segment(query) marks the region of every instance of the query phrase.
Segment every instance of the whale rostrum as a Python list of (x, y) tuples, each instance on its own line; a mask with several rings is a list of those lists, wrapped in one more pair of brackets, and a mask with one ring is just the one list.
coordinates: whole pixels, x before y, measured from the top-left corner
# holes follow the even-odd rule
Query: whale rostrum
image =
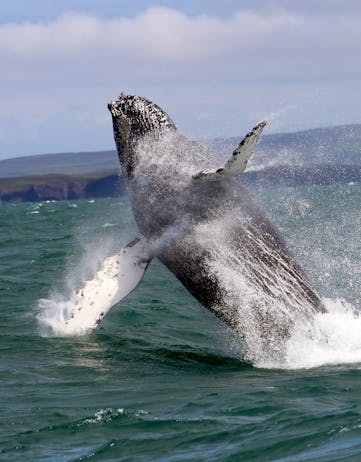
[[(280, 234), (261, 208), (241, 184), (237, 176), (243, 173), (267, 122), (260, 122), (248, 133), (223, 166), (217, 166), (218, 162), (201, 144), (189, 140), (179, 132), (175, 124), (165, 111), (148, 99), (132, 95), (122, 94), (108, 105), (112, 117), (114, 136), (123, 175), (127, 184), (134, 216), (141, 235), (116, 256), (108, 257), (99, 272), (83, 288), (68, 323), (69, 332), (81, 323), (90, 329), (94, 328), (109, 310), (137, 286), (152, 258), (157, 257), (199, 302), (241, 335), (244, 346), (244, 355), (249, 361), (262, 354), (278, 358), (283, 352), (283, 345), (297, 323), (307, 324), (316, 313), (325, 311), (324, 305), (286, 245)], [(93, 294), (107, 292), (110, 279), (113, 283), (110, 295), (95, 303)], [(93, 308), (98, 303), (99, 309)]]

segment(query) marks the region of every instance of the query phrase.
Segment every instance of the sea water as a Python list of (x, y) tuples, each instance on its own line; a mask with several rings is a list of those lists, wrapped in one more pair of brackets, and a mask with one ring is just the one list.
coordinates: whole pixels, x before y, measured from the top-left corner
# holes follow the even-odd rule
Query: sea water
[(361, 460), (361, 316), (361, 235), (361, 184), (349, 184), (324, 187), (258, 188), (253, 191), (283, 235), (328, 308), (328, 313), (316, 316), (310, 328), (299, 327), (287, 342), (284, 361), (251, 363), (243, 361), (241, 339), (194, 300), (169, 271), (157, 261), (153, 261), (138, 288), (107, 315), (96, 331), (85, 335), (63, 336), (54, 326), (71, 292), (97, 271), (105, 257), (116, 252), (137, 235), (127, 198), (0, 205), (0, 355), (0, 460), (23, 461), (199, 461), (308, 461)]

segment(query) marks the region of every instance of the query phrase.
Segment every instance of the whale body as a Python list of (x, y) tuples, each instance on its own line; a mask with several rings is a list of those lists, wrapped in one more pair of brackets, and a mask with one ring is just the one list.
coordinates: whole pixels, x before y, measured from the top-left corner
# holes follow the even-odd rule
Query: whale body
[[(204, 146), (184, 138), (166, 112), (154, 103), (142, 97), (122, 94), (108, 105), (112, 117), (115, 141), (122, 171), (129, 191), (133, 213), (141, 235), (115, 257), (121, 267), (123, 255), (127, 257), (120, 275), (120, 271), (112, 271), (119, 287), (124, 285), (121, 278), (137, 269), (137, 274), (126, 290), (121, 290), (103, 307), (89, 316), (91, 327), (95, 326), (115, 303), (136, 287), (152, 258), (157, 257), (198, 301), (243, 337), (246, 357), (251, 360), (259, 350), (267, 350), (270, 357), (279, 357), (282, 353), (282, 345), (291, 333), (296, 322), (308, 323), (315, 313), (324, 312), (325, 307), (279, 233), (266, 214), (241, 184), (238, 177), (243, 172), (266, 123), (262, 122), (249, 132), (225, 164), (220, 167)], [(69, 324), (78, 322), (76, 314)]]

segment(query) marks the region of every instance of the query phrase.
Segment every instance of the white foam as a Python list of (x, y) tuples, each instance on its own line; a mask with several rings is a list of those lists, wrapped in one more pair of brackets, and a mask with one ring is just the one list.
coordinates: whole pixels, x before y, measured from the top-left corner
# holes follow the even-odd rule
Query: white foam
[(254, 364), (258, 367), (267, 368), (298, 369), (319, 367), (325, 365), (337, 365), (349, 363), (361, 363), (361, 315), (354, 306), (343, 300), (339, 300), (323, 299), (328, 312), (317, 314), (309, 326), (296, 325), (290, 338), (286, 341), (285, 348), (285, 358), (278, 362), (273, 361), (269, 362), (260, 360)]
[[(79, 288), (84, 288), (86, 282), (90, 280), (100, 271), (106, 257), (123, 246), (125, 241), (129, 241), (129, 235), (125, 232), (123, 236), (113, 235), (106, 235), (102, 232), (97, 239), (92, 233), (89, 238), (89, 232), (85, 224), (83, 229), (79, 229), (74, 237), (77, 241), (80, 251), (80, 258), (76, 259), (76, 255), (72, 256), (69, 260), (64, 276), (62, 287), (53, 287), (47, 298), (39, 299), (35, 308), (39, 329), (40, 335), (45, 336), (71, 336), (83, 335), (89, 332), (89, 326), (85, 324), (83, 325), (72, 326), (72, 329), (66, 327), (66, 323), (71, 317), (78, 302), (77, 292)], [(112, 273), (108, 278), (104, 275), (106, 282), (111, 281)], [(106, 283), (105, 292), (108, 287)]]
[[(64, 330), (66, 321), (69, 317), (74, 305), (74, 301), (70, 298), (67, 299), (65, 296), (57, 293), (51, 293), (48, 299), (39, 299), (37, 309), (38, 313), (36, 317), (38, 321), (41, 336), (47, 337), (52, 336), (64, 336)], [(78, 332), (73, 332), (72, 335), (83, 335), (86, 331), (79, 328)]]

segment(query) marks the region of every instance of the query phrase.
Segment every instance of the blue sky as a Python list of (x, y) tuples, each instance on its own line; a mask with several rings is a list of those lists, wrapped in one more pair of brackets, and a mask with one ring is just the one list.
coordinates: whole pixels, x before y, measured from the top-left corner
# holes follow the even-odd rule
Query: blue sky
[(209, 0), (156, 1), (92, 0), (14, 0), (2, 4), (0, 12), (0, 56), (2, 67), (0, 78), (0, 159), (16, 156), (52, 152), (113, 149), (112, 129), (105, 103), (123, 91), (148, 97), (164, 107), (186, 135), (194, 138), (241, 135), (263, 117), (269, 120), (268, 133), (350, 123), (360, 123), (361, 75), (361, 2), (352, 0), (305, 0), (301, 2), (290, 0), (217, 1)]

